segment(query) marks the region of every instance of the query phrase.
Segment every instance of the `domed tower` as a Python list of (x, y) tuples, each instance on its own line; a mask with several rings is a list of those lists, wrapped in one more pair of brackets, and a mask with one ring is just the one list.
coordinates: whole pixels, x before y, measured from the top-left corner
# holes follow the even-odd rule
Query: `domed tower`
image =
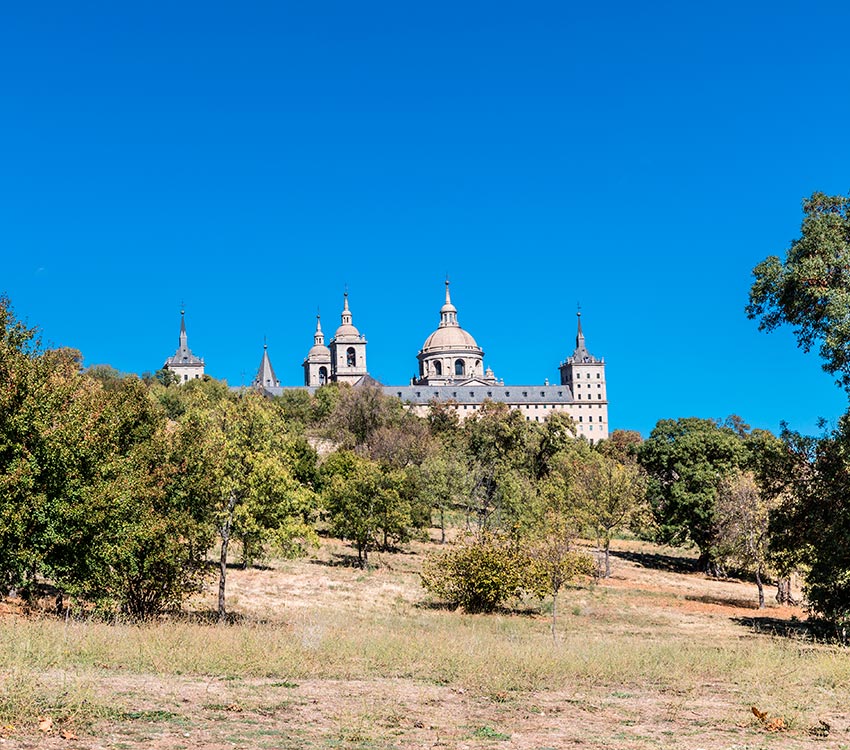
[(469, 333), (459, 326), (457, 318), (457, 310), (451, 301), (448, 278), (447, 278), (445, 303), (440, 310), (440, 322), (438, 327), (426, 340), (417, 357), (420, 363), (417, 384), (426, 385), (449, 385), (464, 382), (474, 378), (486, 382), (496, 382), (495, 375), (488, 369), (486, 374), (483, 367), (483, 351)]
[(344, 308), (341, 315), (341, 324), (336, 331), (330, 343), (331, 367), (331, 379), (337, 382), (347, 382), (353, 384), (368, 374), (366, 367), (366, 339), (352, 323), (352, 315), (349, 309), (347, 290), (344, 295)]
[(317, 313), (317, 323), (314, 335), (314, 344), (303, 363), (304, 373), (304, 386), (318, 387), (326, 384), (331, 378), (331, 351), (324, 343), (324, 336), (321, 326), (320, 317)]

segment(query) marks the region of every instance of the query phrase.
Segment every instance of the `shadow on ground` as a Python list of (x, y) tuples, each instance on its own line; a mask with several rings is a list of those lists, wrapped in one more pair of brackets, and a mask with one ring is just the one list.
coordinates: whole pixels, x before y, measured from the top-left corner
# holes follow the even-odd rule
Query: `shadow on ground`
[(676, 573), (689, 573), (698, 572), (697, 561), (693, 559), (655, 553), (623, 551), (611, 552), (612, 558), (619, 558), (636, 564), (642, 567)]

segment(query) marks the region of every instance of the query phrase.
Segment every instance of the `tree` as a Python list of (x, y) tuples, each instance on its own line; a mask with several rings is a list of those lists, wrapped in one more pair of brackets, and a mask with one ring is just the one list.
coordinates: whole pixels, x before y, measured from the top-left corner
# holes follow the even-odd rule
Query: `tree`
[(603, 558), (602, 577), (609, 578), (611, 574), (610, 559), (610, 544), (614, 531), (627, 526), (638, 510), (646, 495), (646, 474), (636, 463), (622, 463), (595, 452), (577, 467), (571, 490), (578, 517), (593, 530), (596, 536), (597, 548), (601, 548)]
[(719, 558), (732, 561), (753, 572), (758, 590), (759, 609), (765, 608), (764, 579), (767, 570), (769, 549), (769, 524), (771, 503), (760, 491), (754, 476), (750, 471), (737, 471), (722, 479), (718, 491), (716, 513), (716, 521), (718, 529), (716, 544)]
[(212, 403), (197, 402), (181, 422), (180, 449), (185, 468), (182, 474), (187, 501), (202, 504), (220, 540), (218, 613), (220, 621), (226, 619), (226, 582), (229, 545), (235, 537), (260, 545), (272, 542), (287, 554), (295, 554), (315, 537), (310, 521), (314, 505), (313, 492), (295, 479), (290, 469), (291, 443), (284, 429), (273, 421), (274, 407), (261, 394), (251, 391), (236, 397), (228, 397)]
[(799, 346), (808, 352), (813, 346), (818, 346), (824, 370), (836, 376), (841, 386), (850, 391), (850, 197), (830, 196), (817, 192), (803, 201), (803, 219), (800, 237), (792, 242), (783, 262), (776, 256), (770, 256), (755, 267), (749, 302), (746, 311), (749, 318), (759, 320), (759, 330), (771, 331), (784, 324), (792, 325)]
[(441, 533), (441, 544), (446, 542), (445, 512), (453, 507), (463, 505), (473, 493), (473, 479), (469, 473), (465, 462), (451, 451), (442, 450), (425, 459), (419, 467), (418, 473), (420, 494), (438, 514)]
[(640, 463), (650, 477), (648, 496), (658, 523), (658, 535), (661, 541), (674, 544), (695, 543), (700, 552), (699, 567), (713, 576), (721, 573), (715, 545), (717, 536), (716, 515), (716, 501), (718, 489), (722, 480), (744, 464), (747, 458), (745, 443), (731, 427), (718, 425), (715, 421), (694, 418), (685, 418), (676, 420), (660, 420), (638, 452)]
[(338, 537), (352, 541), (357, 548), (359, 565), (364, 568), (367, 564), (369, 551), (410, 540), (414, 526), (411, 502), (412, 489), (404, 472), (380, 465), (349, 450), (342, 450), (330, 455), (322, 466), (324, 504), (330, 520), (331, 531)]
[(596, 566), (590, 556), (576, 549), (574, 542), (574, 531), (570, 521), (557, 511), (551, 511), (546, 514), (531, 540), (528, 550), (528, 554), (533, 570), (532, 578), (536, 583), (537, 594), (542, 596), (552, 596), (552, 610), (551, 629), (553, 640), (556, 640), (557, 611), (558, 595), (563, 586), (578, 577), (594, 575)]

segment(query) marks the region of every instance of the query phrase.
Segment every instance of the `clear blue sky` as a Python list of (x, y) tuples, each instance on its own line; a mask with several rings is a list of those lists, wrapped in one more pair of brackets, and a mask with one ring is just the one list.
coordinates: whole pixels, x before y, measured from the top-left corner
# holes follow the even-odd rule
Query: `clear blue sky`
[(337, 327), (347, 283), (355, 323), (368, 338), (369, 372), (385, 383), (405, 383), (416, 370), (416, 352), (436, 324), (447, 271), (461, 322), (485, 349), (485, 363), (509, 384), (555, 381), (558, 364), (574, 347), (576, 303), (580, 301), (589, 349), (608, 361), (611, 426), (649, 431), (660, 417), (740, 415), (753, 425), (776, 430), (781, 420), (811, 432), (819, 415), (834, 421), (847, 404), (814, 354), (802, 355), (788, 331), (765, 335), (744, 314), (752, 266), (769, 254), (783, 254), (800, 229), (800, 200), (815, 191), (846, 194), (850, 188), (850, 93), (847, 52), (850, 5), (834, 2), (597, 3), (347, 2), (12, 3), (0, 22), (0, 284), (22, 318), (41, 327), (47, 342), (81, 349), (87, 364), (108, 363), (123, 371), (156, 370), (176, 348), (181, 301), (185, 301), (190, 347), (206, 359), (208, 372), (233, 384), (251, 379), (260, 362), (264, 335), (282, 384), (302, 383), (301, 363), (311, 344), (317, 306), (329, 334)]

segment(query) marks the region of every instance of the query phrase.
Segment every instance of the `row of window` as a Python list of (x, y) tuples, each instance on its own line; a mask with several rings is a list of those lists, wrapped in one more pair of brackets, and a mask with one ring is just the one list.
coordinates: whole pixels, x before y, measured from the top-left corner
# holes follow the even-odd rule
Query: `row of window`
[[(582, 373), (578, 372), (575, 375), (576, 379), (580, 379), (581, 378), (581, 374)], [(597, 372), (596, 375), (597, 380), (601, 377), (601, 373)], [(589, 379), (590, 375), (588, 372), (587, 376)]]

